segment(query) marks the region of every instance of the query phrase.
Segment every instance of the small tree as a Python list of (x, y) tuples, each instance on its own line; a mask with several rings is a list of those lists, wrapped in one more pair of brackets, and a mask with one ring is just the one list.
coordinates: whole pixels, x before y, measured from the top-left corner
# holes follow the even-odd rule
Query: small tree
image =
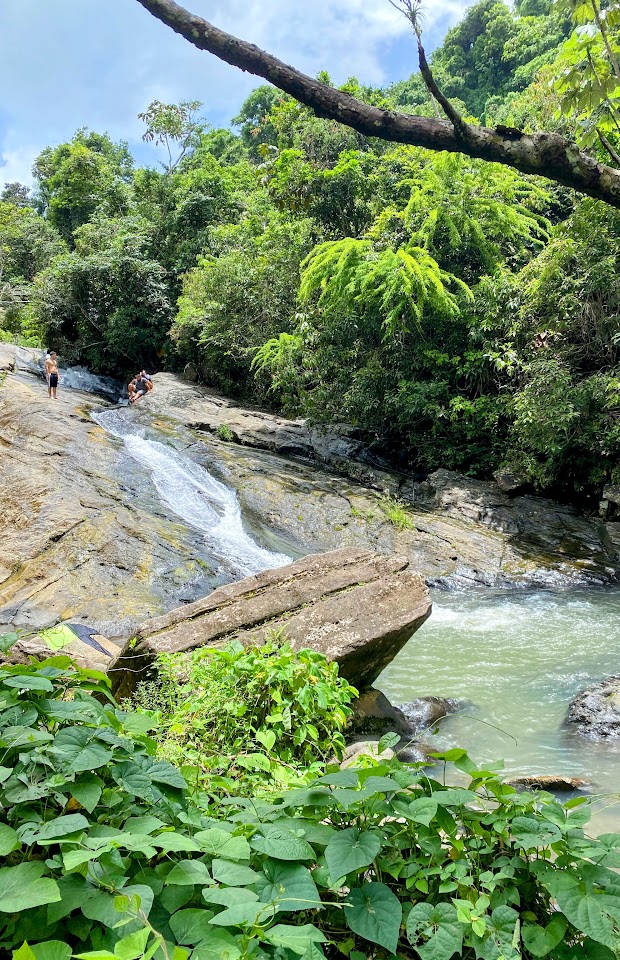
[[(137, 116), (148, 125), (142, 140), (166, 148), (169, 162), (163, 164), (165, 170), (169, 173), (175, 169), (189, 150), (198, 145), (201, 132), (205, 129), (206, 125), (198, 119), (198, 112), (202, 105), (201, 101), (183, 101), (178, 104), (166, 104), (158, 100), (152, 102), (146, 110)], [(178, 151), (175, 158), (174, 151)]]

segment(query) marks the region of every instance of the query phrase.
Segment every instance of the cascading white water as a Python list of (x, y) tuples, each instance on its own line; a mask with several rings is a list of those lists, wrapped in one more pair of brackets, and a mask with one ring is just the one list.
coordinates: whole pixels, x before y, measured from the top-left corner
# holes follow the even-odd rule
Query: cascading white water
[(109, 433), (123, 440), (125, 451), (142, 469), (150, 474), (154, 486), (164, 504), (189, 526), (201, 533), (213, 554), (234, 574), (245, 576), (289, 563), (291, 558), (283, 554), (272, 552), (260, 546), (244, 529), (239, 502), (234, 491), (216, 479), (205, 469), (166, 444), (146, 438), (144, 430), (130, 423), (116, 409), (92, 414), (92, 418)]

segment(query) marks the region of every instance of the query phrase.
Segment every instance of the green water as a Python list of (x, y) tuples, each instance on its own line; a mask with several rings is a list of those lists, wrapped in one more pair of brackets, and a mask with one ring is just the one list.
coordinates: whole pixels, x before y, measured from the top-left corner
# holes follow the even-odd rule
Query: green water
[[(435, 593), (433, 615), (375, 683), (394, 704), (426, 695), (461, 698), (472, 702), (465, 712), (442, 721), (440, 734), (431, 741), (439, 749), (462, 746), (482, 765), (502, 757), (509, 774), (548, 774), (584, 777), (592, 781), (597, 793), (620, 794), (620, 740), (613, 744), (597, 744), (574, 736), (562, 726), (570, 699), (594, 682), (620, 672), (620, 589), (567, 591)], [(607, 800), (597, 815), (597, 829), (620, 829), (620, 804)]]

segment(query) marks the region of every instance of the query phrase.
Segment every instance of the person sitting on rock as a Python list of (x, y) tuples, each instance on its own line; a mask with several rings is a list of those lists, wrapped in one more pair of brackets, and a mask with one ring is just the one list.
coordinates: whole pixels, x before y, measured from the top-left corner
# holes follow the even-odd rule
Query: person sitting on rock
[(142, 370), (139, 375), (142, 379), (146, 381), (148, 392), (152, 391), (153, 387), (152, 377), (148, 374), (147, 374), (145, 370)]
[(130, 403), (133, 404), (141, 397), (145, 395), (149, 392), (148, 382), (139, 375), (134, 384), (134, 389), (130, 396)]

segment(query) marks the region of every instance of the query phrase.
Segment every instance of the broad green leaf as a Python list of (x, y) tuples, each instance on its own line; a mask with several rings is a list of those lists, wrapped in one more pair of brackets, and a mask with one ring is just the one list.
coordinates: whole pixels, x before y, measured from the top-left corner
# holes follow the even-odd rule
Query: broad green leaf
[(191, 838), (180, 833), (167, 832), (154, 836), (150, 836), (148, 839), (149, 844), (164, 851), (171, 852), (201, 852), (201, 848), (197, 842)]
[(292, 831), (274, 826), (265, 825), (261, 829), (263, 834), (256, 834), (250, 841), (253, 848), (273, 858), (286, 861), (315, 859), (316, 855), (313, 849), (307, 841), (294, 835)]
[(73, 955), (72, 948), (64, 942), (56, 940), (51, 940), (41, 943), (30, 945), (26, 942), (19, 948), (12, 953), (12, 960), (70, 960)]
[(264, 933), (265, 940), (275, 946), (283, 948), (301, 956), (305, 954), (312, 944), (325, 942), (328, 940), (321, 931), (311, 924), (297, 926), (282, 924), (276, 924)]
[(34, 835), (33, 840), (40, 843), (46, 843), (88, 829), (89, 825), (89, 821), (81, 814), (68, 814), (56, 818), (45, 823), (38, 832)]
[[(325, 960), (325, 955), (323, 951), (316, 943), (312, 943), (302, 956), (301, 960)], [(366, 960), (366, 958), (361, 954), (362, 960)]]
[(315, 883), (308, 869), (304, 865), (271, 860), (264, 863), (264, 875), (257, 880), (256, 887), (261, 901), (275, 904), (279, 911), (294, 911), (315, 908), (320, 905), (320, 897)]
[(211, 928), (207, 936), (202, 939), (200, 943), (194, 950), (191, 956), (191, 960), (239, 960), (242, 954), (241, 951), (234, 938), (229, 932), (224, 930)]
[(329, 842), (325, 850), (325, 857), (330, 874), (334, 881), (353, 872), (371, 864), (381, 850), (381, 841), (377, 835), (368, 831), (360, 831), (356, 828), (352, 827), (337, 832)]
[(71, 772), (91, 771), (107, 764), (112, 757), (112, 753), (96, 740), (94, 732), (88, 729), (79, 727), (71, 727), (60, 730), (55, 739), (53, 751)]
[(203, 898), (207, 903), (211, 903), (226, 907), (231, 907), (240, 904), (255, 902), (258, 900), (258, 895), (245, 887), (204, 887), (202, 893)]
[(16, 831), (6, 824), (0, 824), (0, 857), (4, 857), (21, 846), (21, 842)]
[(168, 874), (165, 881), (166, 885), (192, 885), (197, 884), (204, 885), (208, 885), (212, 883), (211, 875), (206, 865), (198, 860), (183, 860), (176, 864)]
[(151, 780), (157, 783), (162, 783), (181, 790), (187, 790), (187, 783), (179, 770), (166, 761), (157, 761), (149, 764), (147, 768), (147, 772)]
[(4, 728), (0, 740), (4, 746), (13, 748), (20, 747), (27, 748), (50, 742), (55, 739), (53, 735), (45, 731), (35, 729), (31, 727), (17, 725)]
[(392, 953), (396, 952), (402, 918), (402, 905), (393, 892), (384, 883), (372, 882), (355, 888), (349, 892), (344, 910), (348, 925), (354, 933), (373, 943), (379, 944)]
[(93, 774), (85, 774), (71, 785), (71, 794), (78, 803), (90, 813), (94, 811), (101, 796), (103, 784), (99, 777)]
[(70, 874), (60, 878), (57, 883), (60, 894), (60, 901), (49, 904), (47, 908), (47, 922), (52, 924), (68, 915), (78, 908), (97, 892), (96, 887), (88, 883), (80, 874)]
[(380, 754), (385, 751), (394, 747), (400, 742), (402, 738), (400, 734), (393, 732), (388, 732), (381, 737), (378, 743), (378, 753)]
[(435, 790), (433, 793), (433, 798), (440, 806), (462, 806), (478, 800), (475, 792), (462, 788), (449, 788), (444, 790)]
[[(519, 947), (520, 939), (519, 922), (519, 914), (512, 908), (506, 905), (502, 905), (493, 910), (490, 920), (482, 918), (472, 923), (473, 932), (480, 937), (486, 933), (483, 947), (478, 939), (475, 940), (476, 948), (479, 955), (488, 957), (492, 960), (503, 958), (503, 960), (520, 960), (521, 954)], [(479, 923), (481, 929), (476, 929)]]
[(407, 919), (407, 937), (423, 960), (449, 960), (456, 953), (461, 954), (463, 939), (463, 926), (458, 922), (456, 908), (451, 903), (441, 903), (435, 904), (422, 902), (414, 905)]
[(150, 929), (146, 927), (130, 934), (118, 941), (114, 948), (115, 956), (120, 960), (142, 960), (150, 933)]
[(422, 824), (428, 826), (437, 814), (438, 806), (436, 800), (430, 797), (421, 797), (414, 800), (409, 804), (399, 806), (399, 810), (405, 817), (413, 822)]
[(271, 730), (265, 731), (259, 730), (255, 735), (255, 739), (263, 745), (268, 752), (271, 751), (276, 741), (276, 736), (275, 732)]
[(207, 909), (190, 908), (179, 910), (170, 918), (169, 925), (178, 943), (184, 945), (196, 945), (206, 938), (212, 928), (210, 922), (213, 917), (213, 912)]
[(568, 925), (567, 921), (563, 914), (556, 914), (544, 928), (534, 924), (527, 924), (523, 925), (521, 933), (524, 945), (531, 954), (536, 957), (544, 957), (562, 941)]
[(276, 912), (276, 908), (268, 904), (260, 902), (248, 902), (239, 904), (226, 909), (212, 918), (211, 923), (218, 926), (242, 926), (253, 925), (258, 922), (262, 924), (274, 916)]
[(76, 960), (118, 960), (114, 953), (106, 950), (96, 950), (92, 951), (86, 952), (75, 955)]
[(235, 761), (238, 765), (250, 770), (260, 770), (264, 772), (270, 772), (271, 768), (271, 763), (268, 757), (261, 753), (253, 753), (236, 757)]
[(8, 677), (3, 680), (5, 686), (10, 687), (14, 687), (19, 689), (42, 690), (52, 692), (54, 688), (52, 682), (46, 677), (34, 674), (33, 675), (21, 674)]
[(236, 861), (250, 860), (251, 851), (250, 847), (245, 837), (233, 836), (227, 832), (216, 827), (203, 831), (197, 832), (194, 836), (194, 840), (199, 844), (202, 851), (213, 856), (217, 856)]
[(220, 859), (214, 859), (211, 866), (212, 870), (213, 878), (219, 882), (232, 886), (240, 886), (253, 883), (261, 876), (249, 867)]
[(569, 922), (573, 924), (577, 930), (599, 943), (603, 944), (613, 950), (616, 944), (616, 938), (614, 934), (614, 926), (607, 911), (603, 910), (600, 904), (600, 895), (582, 892), (581, 886), (573, 885), (557, 891), (556, 898), (561, 910)]
[(0, 868), (0, 911), (6, 913), (14, 913), (57, 901), (61, 898), (58, 886), (53, 879), (42, 877), (46, 869), (45, 864), (38, 862), (26, 862), (13, 867)]

